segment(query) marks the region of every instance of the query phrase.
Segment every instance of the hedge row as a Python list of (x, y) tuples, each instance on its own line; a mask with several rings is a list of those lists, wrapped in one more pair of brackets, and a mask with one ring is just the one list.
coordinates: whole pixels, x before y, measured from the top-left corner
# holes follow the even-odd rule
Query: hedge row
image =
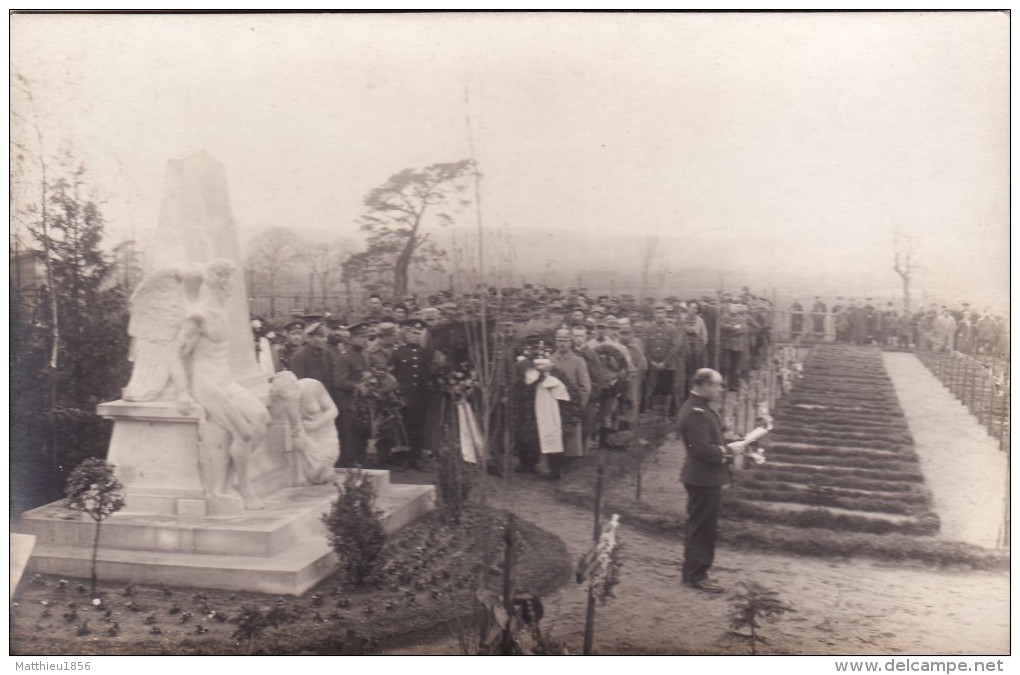
[(842, 432), (859, 433), (863, 426), (873, 433), (909, 433), (909, 429), (905, 422), (898, 420), (876, 420), (872, 421), (850, 420), (844, 420), (837, 417), (826, 418), (822, 416), (792, 415), (788, 413), (782, 413), (782, 423), (784, 429), (801, 428), (826, 432)]
[(906, 459), (900, 459), (893, 457), (882, 457), (846, 455), (834, 457), (816, 452), (797, 453), (771, 449), (767, 453), (768, 459), (790, 464), (799, 464), (813, 466), (822, 465), (843, 468), (856, 468), (874, 471), (886, 470), (893, 471), (909, 471), (916, 470), (916, 463)]
[(885, 448), (896, 447), (913, 444), (913, 437), (908, 433), (900, 432), (864, 431), (829, 431), (822, 429), (792, 426), (788, 426), (781, 421), (775, 428), (775, 438), (789, 441), (815, 444), (855, 446)]
[(828, 453), (835, 462), (845, 457), (865, 457), (879, 459), (916, 462), (918, 457), (911, 446), (898, 445), (889, 448), (861, 447), (850, 445), (823, 444), (783, 437), (776, 437), (768, 443), (769, 451), (792, 455), (817, 454)]
[(749, 473), (760, 480), (768, 482), (773, 481), (847, 488), (880, 492), (891, 492), (895, 493), (916, 491), (920, 484), (916, 481), (902, 481), (893, 479), (865, 477), (849, 474), (841, 474), (797, 467), (771, 467), (767, 464), (760, 467), (754, 467)]
[(735, 497), (726, 503), (723, 509), (723, 517), (727, 519), (755, 521), (804, 528), (818, 528), (842, 532), (863, 532), (882, 535), (892, 533), (920, 536), (937, 534), (940, 528), (940, 521), (937, 515), (932, 512), (927, 512), (917, 517), (906, 519), (894, 520), (863, 515), (835, 513), (823, 508), (797, 509), (786, 509), (772, 508), (767, 505), (746, 501)]
[[(1010, 566), (1009, 551), (989, 550), (968, 544), (895, 533), (882, 535), (859, 532), (836, 532), (820, 528), (801, 528), (747, 521), (726, 521), (721, 525), (719, 535), (722, 542), (739, 548), (809, 556), (846, 558), (862, 557), (890, 561), (912, 561), (941, 566), (964, 566), (981, 570), (1008, 571)], [(661, 513), (648, 505), (629, 499), (605, 501), (603, 513), (620, 513), (622, 526), (639, 528), (654, 534), (668, 534), (683, 540), (685, 521), (682, 517)], [(593, 496), (590, 490), (559, 490), (556, 496), (564, 501), (591, 509)]]
[(814, 491), (783, 484), (764, 484), (768, 487), (742, 484), (734, 490), (737, 497), (749, 500), (769, 502), (780, 502), (837, 508), (854, 511), (911, 515), (927, 509), (929, 501), (922, 495), (906, 495), (895, 497), (870, 494), (851, 495), (838, 492), (839, 488), (820, 488)]
[(770, 462), (760, 467), (753, 467), (754, 472), (762, 469), (800, 471), (812, 471), (821, 475), (836, 476), (851, 476), (876, 480), (884, 480), (892, 482), (903, 482), (924, 483), (923, 474), (915, 467), (908, 465), (909, 468), (899, 470), (864, 468), (854, 468), (829, 464), (819, 465), (791, 462), (787, 466), (785, 462), (781, 463), (770, 455)]

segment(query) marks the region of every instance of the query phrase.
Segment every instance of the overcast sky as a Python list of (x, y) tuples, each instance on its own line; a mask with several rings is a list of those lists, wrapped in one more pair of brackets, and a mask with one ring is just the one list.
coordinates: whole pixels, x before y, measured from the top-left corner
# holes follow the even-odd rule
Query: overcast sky
[[(466, 113), (470, 112), (483, 183), (484, 223), (519, 232), (517, 257), (562, 268), (619, 266), (637, 272), (642, 236), (657, 234), (667, 266), (741, 269), (764, 286), (779, 272), (860, 284), (849, 293), (898, 287), (890, 263), (894, 228), (923, 238), (918, 285), (958, 299), (1004, 299), (1008, 290), (1008, 24), (1005, 14), (929, 14), (553, 15), (13, 16), (11, 37), (12, 67), (33, 81), (48, 147), (71, 140), (104, 199), (111, 240), (146, 237), (157, 221), (165, 161), (205, 149), (226, 164), (235, 214), (243, 235), (274, 224), (357, 237), (353, 224), (365, 193), (400, 169), (469, 156)], [(536, 228), (554, 230), (544, 242), (528, 234)], [(457, 216), (473, 226), (473, 210)]]

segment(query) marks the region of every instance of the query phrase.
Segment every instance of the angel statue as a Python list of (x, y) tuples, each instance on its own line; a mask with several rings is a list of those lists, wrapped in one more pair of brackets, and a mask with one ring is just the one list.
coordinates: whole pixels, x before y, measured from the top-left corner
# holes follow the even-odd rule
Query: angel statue
[(206, 263), (199, 272), (182, 272), (172, 269), (161, 270), (143, 280), (132, 297), (129, 332), (133, 339), (131, 353), (134, 366), (131, 379), (124, 391), (124, 398), (129, 401), (176, 400), (178, 410), (183, 414), (190, 413), (196, 404), (199, 408), (199, 468), (207, 498), (214, 500), (228, 500), (231, 472), (237, 489), (247, 509), (262, 509), (263, 505), (251, 487), (248, 472), (249, 458), (265, 437), (270, 418), (268, 411), (256, 395), (236, 381), (230, 369), (230, 349), (226, 303), (229, 281), (236, 268), (230, 260), (218, 259)]

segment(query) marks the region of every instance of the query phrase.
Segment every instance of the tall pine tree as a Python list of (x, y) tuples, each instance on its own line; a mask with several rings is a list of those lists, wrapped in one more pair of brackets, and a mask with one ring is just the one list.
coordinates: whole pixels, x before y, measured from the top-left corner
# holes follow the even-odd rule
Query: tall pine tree
[[(79, 165), (48, 181), (44, 193), (46, 207), (28, 229), (38, 245), (40, 261), (51, 269), (52, 288), (44, 288), (39, 300), (46, 309), (35, 313), (36, 322), (27, 328), (33, 339), (19, 343), (18, 353), (12, 354), (13, 386), (26, 389), (21, 405), (13, 405), (12, 463), (25, 480), (14, 480), (16, 506), (28, 506), (58, 497), (66, 475), (86, 457), (105, 457), (111, 426), (96, 414), (96, 404), (118, 398), (128, 375), (127, 290), (111, 280), (111, 258), (101, 250), (105, 224), (98, 203), (90, 193), (84, 167)], [(56, 367), (39, 353), (49, 354), (55, 338), (57, 342)], [(47, 393), (40, 396), (27, 390), (41, 388)], [(51, 324), (54, 315), (59, 323), (59, 333)]]

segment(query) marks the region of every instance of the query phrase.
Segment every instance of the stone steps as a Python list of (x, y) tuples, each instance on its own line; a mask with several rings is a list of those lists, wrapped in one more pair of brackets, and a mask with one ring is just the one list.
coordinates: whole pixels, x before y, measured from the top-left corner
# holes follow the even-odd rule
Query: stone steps
[[(265, 510), (191, 520), (157, 513), (117, 513), (102, 525), (98, 559), (99, 576), (105, 579), (294, 594), (302, 593), (337, 568), (320, 519), (337, 496), (335, 485), (330, 484), (284, 489), (264, 499)], [(24, 513), (17, 530), (37, 537), (36, 548), (29, 565), (34, 572), (82, 577), (89, 576), (94, 524), (88, 516), (73, 511), (58, 502)], [(393, 533), (434, 508), (434, 486), (390, 483), (389, 471), (368, 471), (369, 478), (377, 485), (377, 507), (383, 511), (383, 524), (388, 535)], [(342, 470), (336, 480), (343, 481)]]

